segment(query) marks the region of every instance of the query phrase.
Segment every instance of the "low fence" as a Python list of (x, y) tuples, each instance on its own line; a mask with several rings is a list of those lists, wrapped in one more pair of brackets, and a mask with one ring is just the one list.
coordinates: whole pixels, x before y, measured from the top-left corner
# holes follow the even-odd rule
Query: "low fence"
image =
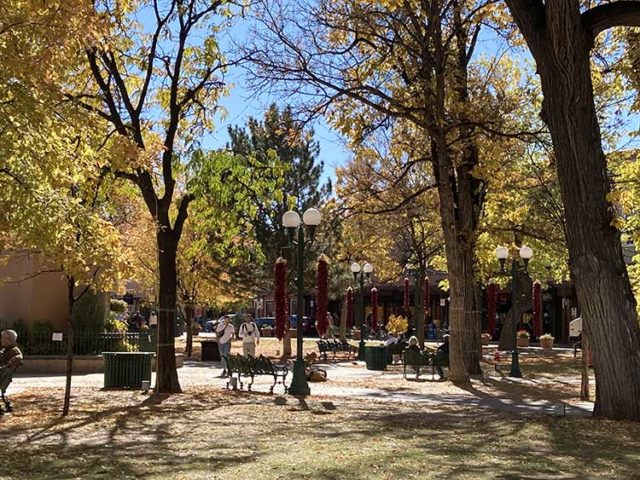
[[(155, 335), (143, 333), (132, 332), (93, 333), (79, 332), (74, 334), (74, 346), (73, 351), (75, 355), (98, 355), (105, 351), (112, 352), (122, 352), (155, 351)], [(54, 341), (51, 333), (45, 332), (41, 333), (29, 333), (21, 335), (18, 340), (18, 344), (25, 355), (66, 355), (68, 342), (65, 334), (62, 341)]]

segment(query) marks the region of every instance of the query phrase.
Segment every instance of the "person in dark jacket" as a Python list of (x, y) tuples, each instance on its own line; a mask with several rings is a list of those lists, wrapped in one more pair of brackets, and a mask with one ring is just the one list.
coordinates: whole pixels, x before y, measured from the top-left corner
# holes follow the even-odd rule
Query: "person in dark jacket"
[(17, 345), (17, 333), (13, 330), (6, 330), (1, 332), (1, 340), (0, 340), (2, 349), (0, 351), (0, 372), (6, 369), (13, 369), (21, 364), (23, 357), (22, 353)]
[[(449, 339), (450, 337), (448, 333), (443, 336), (443, 343), (437, 348), (436, 357), (437, 359), (441, 359), (448, 358), (449, 354)], [(436, 366), (436, 370), (438, 374), (441, 378), (444, 378), (444, 374), (443, 370), (441, 366)]]

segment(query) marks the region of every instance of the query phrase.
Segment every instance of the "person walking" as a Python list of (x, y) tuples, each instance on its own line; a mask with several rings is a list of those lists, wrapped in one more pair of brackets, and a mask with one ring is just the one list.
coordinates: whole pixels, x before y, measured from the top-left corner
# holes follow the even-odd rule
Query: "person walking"
[(239, 336), (243, 341), (243, 355), (246, 356), (250, 355), (255, 357), (256, 344), (259, 344), (260, 332), (257, 326), (253, 320), (251, 314), (246, 314), (244, 319), (245, 321), (240, 325), (239, 332)]
[(227, 369), (228, 367), (227, 358), (230, 352), (231, 346), (231, 341), (235, 333), (235, 328), (230, 322), (230, 318), (226, 315), (216, 328), (216, 336), (218, 340), (218, 346), (222, 362), (223, 370), (222, 375), (223, 377), (227, 376)]

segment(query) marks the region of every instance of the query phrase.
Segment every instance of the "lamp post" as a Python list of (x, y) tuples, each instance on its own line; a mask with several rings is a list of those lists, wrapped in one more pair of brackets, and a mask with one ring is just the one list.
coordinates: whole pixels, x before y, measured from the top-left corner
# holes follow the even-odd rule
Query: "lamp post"
[[(519, 364), (519, 356), (517, 344), (518, 308), (518, 274), (521, 267), (518, 258), (513, 258), (511, 264), (511, 269), (512, 283), (511, 287), (512, 299), (513, 331), (514, 341), (512, 353), (512, 362), (509, 377), (521, 378), (522, 375)], [(500, 246), (495, 249), (496, 256), (500, 263), (500, 270), (502, 274), (506, 273), (505, 266), (506, 261), (509, 256), (509, 252), (508, 247)], [(529, 247), (525, 245), (519, 249), (519, 256), (523, 262), (523, 270), (526, 274), (529, 260), (533, 257), (533, 250)]]
[(366, 262), (361, 266), (359, 263), (355, 262), (351, 264), (350, 269), (354, 276), (356, 283), (359, 287), (358, 314), (360, 318), (360, 337), (358, 360), (365, 360), (364, 349), (364, 324), (365, 320), (364, 309), (364, 286), (370, 280), (371, 274), (373, 271), (373, 267), (370, 263)]
[[(310, 389), (306, 379), (303, 355), (304, 305), (304, 268), (305, 246), (305, 226), (309, 227), (310, 241), (312, 242), (315, 234), (315, 230), (321, 221), (321, 214), (316, 208), (310, 208), (305, 211), (301, 222), (300, 215), (294, 211), (289, 211), (284, 214), (282, 218), (282, 223), (289, 233), (289, 241), (297, 246), (297, 350), (296, 359), (294, 363), (293, 376), (291, 384), (289, 388), (289, 394), (296, 395), (305, 396), (310, 394)], [(297, 229), (298, 236), (297, 241), (293, 240)]]

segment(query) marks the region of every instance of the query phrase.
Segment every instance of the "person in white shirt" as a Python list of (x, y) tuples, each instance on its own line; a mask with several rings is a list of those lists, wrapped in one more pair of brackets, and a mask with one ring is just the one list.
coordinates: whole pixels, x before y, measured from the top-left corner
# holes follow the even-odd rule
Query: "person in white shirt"
[(157, 328), (158, 323), (158, 319), (156, 313), (154, 312), (152, 312), (149, 319), (149, 327), (152, 328)]
[(243, 341), (243, 355), (246, 356), (250, 355), (255, 357), (256, 344), (259, 344), (260, 332), (257, 326), (253, 321), (250, 314), (246, 314), (244, 323), (242, 323), (239, 329), (239, 336)]
[(222, 362), (223, 369), (222, 376), (224, 377), (232, 372), (227, 372), (227, 358), (230, 352), (231, 346), (231, 341), (235, 333), (235, 328), (230, 322), (230, 318), (226, 315), (216, 328), (216, 334), (218, 341), (218, 346)]

